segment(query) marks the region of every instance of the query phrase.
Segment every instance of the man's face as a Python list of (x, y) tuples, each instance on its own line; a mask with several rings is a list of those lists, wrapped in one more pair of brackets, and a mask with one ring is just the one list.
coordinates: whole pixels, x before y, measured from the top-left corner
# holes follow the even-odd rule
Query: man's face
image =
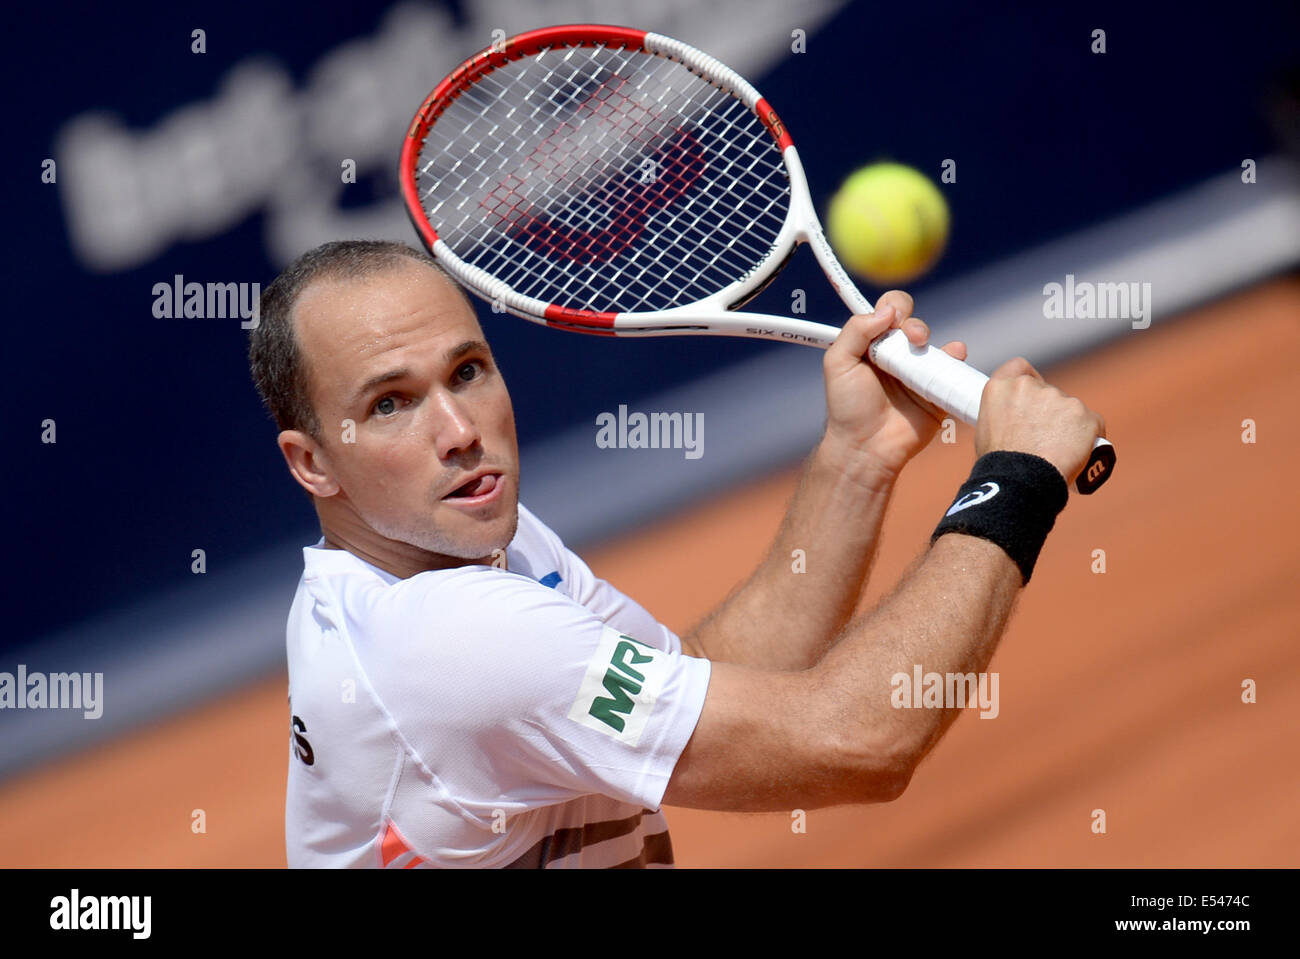
[(353, 545), (390, 550), (393, 544), (375, 541), (375, 535), (445, 557), (481, 560), (513, 539), (517, 523), (518, 453), (511, 400), (473, 312), (446, 278), (414, 260), (401, 259), (391, 268), (361, 279), (316, 281), (300, 295), (294, 311), (295, 333), (307, 366), (313, 404), (321, 427), (318, 465), (338, 489), (321, 503), (323, 512)]

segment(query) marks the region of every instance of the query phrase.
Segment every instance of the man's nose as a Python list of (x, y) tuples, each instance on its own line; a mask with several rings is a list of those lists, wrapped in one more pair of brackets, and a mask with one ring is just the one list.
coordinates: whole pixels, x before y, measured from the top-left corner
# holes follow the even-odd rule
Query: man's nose
[(445, 459), (470, 448), (481, 439), (481, 435), (472, 417), (458, 398), (449, 393), (440, 393), (436, 400), (437, 414), (435, 428), (435, 441), (439, 457)]

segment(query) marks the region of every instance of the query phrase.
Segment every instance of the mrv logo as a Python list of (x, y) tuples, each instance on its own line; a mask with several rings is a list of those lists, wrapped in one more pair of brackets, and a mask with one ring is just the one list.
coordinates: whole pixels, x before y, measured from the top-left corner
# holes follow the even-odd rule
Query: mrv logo
[(597, 431), (596, 444), (600, 449), (684, 449), (686, 459), (699, 459), (703, 452), (703, 413), (628, 412), (627, 405), (619, 405), (617, 414), (602, 411), (596, 418)]
[(631, 746), (636, 745), (652, 712), (667, 669), (666, 659), (659, 651), (606, 626), (595, 653), (589, 663), (577, 697), (568, 714), (568, 718)]

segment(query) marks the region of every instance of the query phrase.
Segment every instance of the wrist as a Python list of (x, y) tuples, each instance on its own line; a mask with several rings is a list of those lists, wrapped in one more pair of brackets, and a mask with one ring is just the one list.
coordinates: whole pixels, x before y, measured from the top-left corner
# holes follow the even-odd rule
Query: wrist
[(930, 539), (932, 543), (945, 534), (955, 532), (986, 539), (1001, 547), (1021, 570), (1023, 586), (1029, 581), (1038, 556), (1057, 516), (1068, 500), (1068, 487), (1059, 469), (1046, 459), (1030, 453), (996, 451), (982, 455)]
[(815, 453), (815, 460), (826, 469), (840, 476), (869, 493), (886, 494), (890, 493), (902, 467), (892, 465), (874, 453), (849, 444), (828, 433), (823, 436)]

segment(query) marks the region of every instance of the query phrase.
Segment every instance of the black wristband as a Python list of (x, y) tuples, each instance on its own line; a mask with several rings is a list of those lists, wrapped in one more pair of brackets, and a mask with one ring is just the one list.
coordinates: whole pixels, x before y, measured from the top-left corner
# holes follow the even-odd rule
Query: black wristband
[(1038, 556), (1057, 515), (1068, 502), (1068, 485), (1059, 470), (1048, 461), (1034, 454), (995, 450), (979, 458), (953, 504), (938, 525), (931, 539), (931, 544), (945, 533), (956, 532), (987, 539), (1001, 547), (1021, 570), (1024, 585), (1029, 581)]

